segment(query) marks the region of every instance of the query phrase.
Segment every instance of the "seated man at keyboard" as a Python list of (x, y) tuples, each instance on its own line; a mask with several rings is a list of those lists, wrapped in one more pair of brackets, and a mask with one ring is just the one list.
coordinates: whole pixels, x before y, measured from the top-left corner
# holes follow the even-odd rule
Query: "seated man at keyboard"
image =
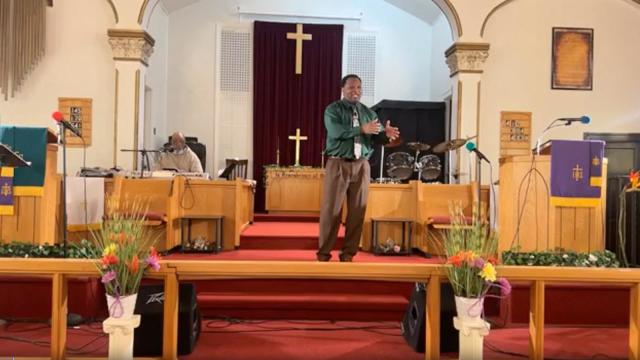
[(186, 145), (186, 141), (184, 136), (181, 132), (176, 132), (171, 137), (171, 146), (168, 152), (163, 153), (157, 162), (154, 166), (154, 170), (175, 169), (180, 172), (197, 173), (203, 173), (203, 168), (196, 154)]

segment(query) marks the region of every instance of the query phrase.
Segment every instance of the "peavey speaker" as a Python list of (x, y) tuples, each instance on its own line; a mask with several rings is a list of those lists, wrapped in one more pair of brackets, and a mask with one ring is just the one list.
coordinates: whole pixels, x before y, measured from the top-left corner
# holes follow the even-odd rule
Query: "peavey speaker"
[[(140, 285), (134, 313), (141, 315), (140, 326), (134, 331), (134, 345), (133, 352), (134, 356), (162, 356), (163, 335), (164, 285)], [(196, 298), (195, 284), (185, 283), (179, 285), (178, 343), (178, 355), (189, 355), (193, 350), (200, 334), (201, 320)]]
[[(425, 352), (425, 320), (426, 292), (424, 284), (416, 283), (411, 297), (409, 305), (402, 322), (401, 329), (403, 336), (409, 345), (417, 352)], [(455, 303), (453, 291), (450, 284), (446, 283), (441, 283), (441, 303), (440, 326), (440, 352), (458, 352), (459, 340), (458, 333), (453, 324), (453, 319), (456, 315)]]

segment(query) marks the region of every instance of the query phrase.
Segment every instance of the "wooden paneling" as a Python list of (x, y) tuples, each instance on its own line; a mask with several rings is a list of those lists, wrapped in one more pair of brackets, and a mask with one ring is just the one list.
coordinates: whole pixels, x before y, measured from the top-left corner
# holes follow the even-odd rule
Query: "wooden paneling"
[(266, 196), (265, 209), (270, 213), (287, 213), (310, 214), (318, 215), (320, 211), (320, 205), (322, 194), (322, 185), (324, 177), (324, 169), (320, 168), (302, 167), (265, 167)]
[[(367, 208), (365, 215), (363, 231), (361, 242), (362, 249), (369, 251), (373, 251), (371, 240), (371, 218), (400, 218), (415, 219), (416, 215), (416, 181), (409, 184), (378, 184), (374, 183), (370, 184), (369, 188)], [(402, 227), (400, 223), (385, 223), (383, 222), (378, 225), (378, 241), (383, 244), (387, 239), (391, 239), (397, 244), (401, 244), (402, 232)]]
[[(551, 207), (550, 202), (550, 155), (533, 156), (527, 155), (502, 158), (500, 165), (500, 177), (499, 224), (500, 234), (499, 252), (511, 249), (515, 245), (522, 251), (537, 251), (560, 248), (582, 252), (604, 250), (604, 214), (606, 203), (606, 181), (603, 182), (600, 207), (591, 208)], [(607, 162), (605, 158), (603, 165), (603, 178), (606, 179)]]
[[(158, 248), (163, 250), (174, 248), (182, 243), (179, 218), (186, 216), (215, 215), (224, 215), (223, 226), (223, 249), (232, 250), (239, 242), (240, 233), (253, 217), (253, 204), (254, 194), (252, 182), (238, 178), (234, 181), (191, 179), (179, 176), (172, 179), (126, 179), (119, 177), (115, 178), (114, 193), (119, 198), (132, 200), (138, 198), (148, 202), (150, 211), (166, 214), (166, 224), (161, 227), (162, 234)], [(194, 231), (201, 231), (207, 229), (211, 233), (211, 225), (203, 222), (194, 224)]]
[[(197, 180), (178, 177), (175, 181), (175, 194), (172, 199), (173, 207), (172, 219), (193, 215), (223, 215), (223, 239), (222, 244), (224, 250), (233, 250), (239, 243), (240, 233), (253, 218), (253, 187), (252, 182), (239, 178), (233, 181), (217, 180)], [(181, 241), (179, 231), (176, 231), (174, 245), (179, 245)], [(175, 223), (175, 229), (178, 230), (179, 224)]]
[[(59, 241), (58, 237), (60, 216), (60, 177), (57, 173), (57, 158), (58, 146), (50, 143), (46, 145), (46, 156), (44, 182), (44, 192), (42, 196), (14, 196), (14, 216), (0, 216), (0, 242), (7, 243), (14, 241), (36, 244), (53, 244)], [(55, 141), (55, 137), (50, 130), (48, 137), (49, 142)]]

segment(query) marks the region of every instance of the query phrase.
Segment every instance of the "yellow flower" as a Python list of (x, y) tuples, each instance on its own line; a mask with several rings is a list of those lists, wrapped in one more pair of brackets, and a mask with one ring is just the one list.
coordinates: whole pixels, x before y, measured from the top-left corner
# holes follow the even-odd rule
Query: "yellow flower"
[(482, 270), (480, 271), (479, 276), (484, 279), (492, 282), (496, 281), (496, 270), (494, 266), (491, 263), (487, 262), (484, 266)]
[(115, 255), (117, 250), (117, 248), (116, 244), (112, 243), (111, 243), (106, 247), (104, 248), (103, 252), (103, 256), (111, 255)]

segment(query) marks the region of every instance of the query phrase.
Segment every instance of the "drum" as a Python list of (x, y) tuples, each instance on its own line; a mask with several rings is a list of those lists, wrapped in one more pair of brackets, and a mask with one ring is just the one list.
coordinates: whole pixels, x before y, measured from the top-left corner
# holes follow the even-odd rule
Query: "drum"
[(436, 155), (430, 154), (428, 155), (422, 156), (419, 160), (418, 164), (418, 168), (422, 169), (421, 176), (425, 181), (431, 181), (436, 180), (439, 176), (441, 172), (441, 168), (440, 159)]
[(412, 176), (414, 167), (414, 157), (409, 154), (405, 152), (394, 152), (396, 153), (389, 154), (386, 159), (387, 173), (391, 178), (398, 180), (404, 180), (408, 179)]

